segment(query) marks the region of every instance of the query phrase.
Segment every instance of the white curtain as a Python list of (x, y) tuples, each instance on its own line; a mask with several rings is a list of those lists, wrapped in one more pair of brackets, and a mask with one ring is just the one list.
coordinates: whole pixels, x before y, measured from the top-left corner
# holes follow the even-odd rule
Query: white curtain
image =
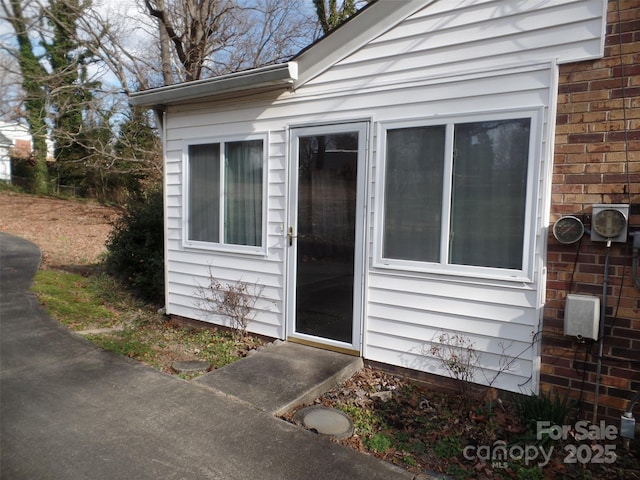
[(431, 262), (439, 262), (444, 162), (445, 136), (446, 126), (428, 126), (388, 130), (385, 175), (384, 222), (383, 256), (389, 258)]
[(455, 264), (515, 269), (522, 269), (529, 143), (530, 118), (460, 124), (455, 125), (452, 213), (451, 221), (449, 262)]
[(251, 140), (247, 141), (229, 142), (225, 144), (225, 213), (224, 242), (228, 244), (255, 246), (260, 246), (262, 242), (263, 164), (263, 140)]
[(220, 144), (189, 145), (188, 228), (189, 240), (219, 243), (220, 181)]

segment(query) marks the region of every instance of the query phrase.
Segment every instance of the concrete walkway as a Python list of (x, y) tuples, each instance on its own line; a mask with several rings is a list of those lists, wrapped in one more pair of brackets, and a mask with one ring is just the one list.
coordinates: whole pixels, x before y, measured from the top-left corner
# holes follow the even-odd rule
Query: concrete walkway
[(354, 451), (278, 419), (270, 413), (289, 400), (254, 405), (258, 400), (236, 398), (231, 390), (224, 394), (209, 375), (200, 385), (180, 380), (128, 359), (101, 350), (58, 324), (45, 314), (28, 288), (41, 259), (39, 249), (29, 242), (0, 233), (0, 478), (9, 480), (144, 479), (258, 479), (263, 480), (312, 479), (412, 479), (412, 475), (374, 458)]
[(249, 357), (233, 363), (195, 379), (196, 384), (223, 392), (245, 401), (258, 408), (273, 415), (281, 415), (290, 411), (296, 407), (309, 403), (354, 374), (364, 366), (361, 358), (342, 354), (287, 342), (276, 342), (265, 347)]

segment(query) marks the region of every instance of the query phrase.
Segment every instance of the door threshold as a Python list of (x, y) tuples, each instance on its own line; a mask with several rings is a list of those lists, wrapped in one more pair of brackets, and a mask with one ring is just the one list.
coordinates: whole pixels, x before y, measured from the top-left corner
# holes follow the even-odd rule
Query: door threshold
[(293, 343), (300, 344), (325, 350), (333, 351), (339, 353), (345, 354), (347, 355), (360, 357), (360, 352), (351, 348), (341, 347), (323, 343), (295, 337), (288, 336), (286, 341)]

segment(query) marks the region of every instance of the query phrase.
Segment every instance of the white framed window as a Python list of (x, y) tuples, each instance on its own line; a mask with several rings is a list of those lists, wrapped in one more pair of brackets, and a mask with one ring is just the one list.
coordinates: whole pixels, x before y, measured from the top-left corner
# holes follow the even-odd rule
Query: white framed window
[(266, 135), (209, 140), (186, 143), (184, 147), (184, 169), (185, 175), (184, 204), (184, 236), (185, 246), (252, 253), (265, 253), (266, 199)]
[(378, 171), (379, 198), (378, 245), (375, 258), (376, 266), (423, 272), (438, 272), (483, 277), (530, 280), (533, 259), (536, 183), (539, 168), (540, 110), (535, 109), (411, 121), (381, 123), (378, 150), (381, 154), (381, 166)]

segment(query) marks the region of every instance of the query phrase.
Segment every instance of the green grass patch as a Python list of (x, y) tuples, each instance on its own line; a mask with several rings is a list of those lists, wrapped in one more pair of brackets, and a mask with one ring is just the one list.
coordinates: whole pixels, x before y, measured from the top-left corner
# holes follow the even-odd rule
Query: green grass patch
[(359, 436), (365, 439), (369, 438), (375, 435), (375, 433), (384, 428), (386, 428), (383, 418), (375, 410), (357, 405), (353, 403), (336, 405), (338, 409), (339, 409), (349, 416), (353, 422), (355, 429)]
[(446, 436), (439, 439), (438, 440), (433, 447), (433, 450), (438, 459), (443, 459), (454, 458), (458, 457), (462, 454), (463, 448), (462, 442), (458, 437), (452, 436)]
[(378, 432), (370, 437), (363, 440), (363, 442), (368, 449), (375, 452), (385, 452), (392, 447), (393, 443), (393, 439), (389, 436), (382, 432)]
[(104, 349), (120, 355), (127, 356), (146, 363), (153, 363), (153, 348), (141, 335), (137, 334), (136, 330), (126, 329), (124, 331), (106, 335), (90, 335), (86, 337), (99, 346)]
[(54, 270), (39, 270), (35, 276), (33, 289), (40, 302), (51, 316), (73, 330), (83, 330), (91, 328), (103, 328), (111, 326), (119, 319), (114, 311), (108, 307), (108, 302), (99, 294), (102, 290), (100, 283), (95, 277), (85, 277), (76, 274)]
[(135, 298), (114, 278), (106, 274), (85, 276), (58, 270), (47, 270), (36, 273), (33, 289), (40, 302), (51, 316), (74, 331), (118, 327), (123, 329), (85, 337), (103, 349), (138, 360), (168, 373), (174, 373), (170, 367), (175, 361), (198, 360), (206, 361), (213, 368), (219, 368), (244, 356), (248, 350), (258, 347), (262, 342), (252, 337), (247, 338), (241, 343), (237, 343), (230, 332), (219, 330), (186, 326), (168, 320), (156, 311), (157, 307), (148, 305)]

